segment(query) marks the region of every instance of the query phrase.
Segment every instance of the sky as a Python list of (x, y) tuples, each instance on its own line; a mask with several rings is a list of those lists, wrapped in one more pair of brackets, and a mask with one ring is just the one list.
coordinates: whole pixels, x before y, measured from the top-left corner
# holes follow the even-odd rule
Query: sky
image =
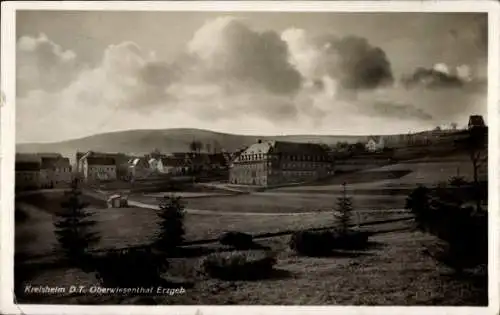
[(354, 135), (405, 133), (453, 123), (465, 125), (470, 114), (487, 114), (487, 15), (475, 13), (327, 13), (163, 12), (61, 11), (18, 11), (16, 21), (16, 142), (50, 142), (82, 137), (99, 133), (134, 129), (195, 128), (239, 134), (266, 135), (303, 134)]

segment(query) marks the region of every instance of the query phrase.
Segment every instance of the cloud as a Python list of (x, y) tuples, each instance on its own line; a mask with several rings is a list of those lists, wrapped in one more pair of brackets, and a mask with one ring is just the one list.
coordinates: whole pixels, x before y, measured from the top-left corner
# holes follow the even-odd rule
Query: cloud
[(407, 88), (413, 88), (417, 86), (423, 87), (431, 89), (452, 88), (458, 88), (463, 87), (464, 83), (461, 78), (454, 74), (451, 74), (447, 66), (443, 64), (438, 64), (434, 67), (429, 69), (421, 67), (416, 69), (413, 73), (402, 78), (403, 85)]
[(288, 62), (288, 47), (275, 31), (257, 32), (252, 30), (241, 21), (228, 17), (224, 17), (206, 22), (194, 35), (188, 45), (188, 52), (198, 59), (196, 76), (206, 81), (225, 82), (230, 82), (262, 88), (271, 93), (283, 95), (295, 93), (301, 87), (301, 74)]
[(402, 104), (386, 102), (382, 102), (378, 101), (380, 102), (375, 102), (372, 108), (372, 113), (377, 115), (390, 118), (405, 119), (430, 120), (432, 120), (433, 117), (420, 108), (416, 108), (412, 105), (407, 103)]
[[(408, 77), (415, 82), (407, 86), (395, 84), (389, 61), (382, 47), (376, 47), (366, 39), (358, 37), (311, 36), (302, 29), (287, 29), (280, 35), (273, 31), (257, 32), (246, 25), (245, 21), (228, 18), (220, 18), (206, 22), (195, 32), (180, 55), (170, 62), (133, 42), (124, 42), (108, 46), (103, 52), (101, 60), (93, 69), (80, 65), (76, 55), (52, 42), (45, 36), (35, 39), (26, 38), (18, 42), (18, 52), (31, 61), (17, 80), (24, 94), (17, 98), (17, 141), (40, 141), (57, 140), (62, 136), (70, 138), (119, 129), (193, 127), (240, 133), (246, 131), (252, 133), (394, 133), (427, 128), (452, 121), (465, 121), (470, 113), (485, 114), (485, 84), (476, 75), (474, 65), (437, 63), (434, 67), (418, 69)], [(460, 88), (442, 88), (452, 86), (460, 81)], [(29, 72), (36, 72), (38, 76), (30, 77)], [(43, 82), (43, 74), (47, 74), (47, 82)]]
[(60, 46), (48, 39), (45, 34), (41, 34), (36, 37), (26, 36), (21, 37), (17, 42), (16, 47), (16, 67), (17, 95), (21, 96), (26, 95), (27, 91), (38, 89), (49, 91), (57, 91), (63, 88), (73, 80), (79, 71), (77, 63), (77, 56), (73, 51), (64, 49)]
[(291, 61), (301, 72), (306, 77), (313, 81), (316, 81), (321, 78), (327, 76), (338, 82), (338, 86), (347, 90), (368, 90), (392, 84), (393, 78), (391, 67), (386, 55), (383, 50), (370, 44), (367, 39), (355, 36), (337, 37), (330, 35), (321, 36), (314, 38), (307, 38), (305, 31), (300, 29), (288, 29), (283, 32), (281, 37), (288, 43), (291, 53)]
[(481, 77), (475, 76), (471, 66), (464, 64), (459, 65), (453, 68), (443, 63), (437, 63), (431, 68), (418, 67), (413, 73), (401, 77), (401, 82), (403, 86), (409, 89), (419, 87), (429, 89), (439, 89), (456, 88), (467, 89), (468, 91), (477, 90), (485, 91), (486, 85), (486, 79)]

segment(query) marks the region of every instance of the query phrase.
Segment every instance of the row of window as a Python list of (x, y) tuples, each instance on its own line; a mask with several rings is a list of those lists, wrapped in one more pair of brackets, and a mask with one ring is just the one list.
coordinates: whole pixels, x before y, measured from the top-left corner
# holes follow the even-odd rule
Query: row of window
[(89, 171), (93, 172), (94, 171), (100, 172), (105, 171), (111, 171), (115, 170), (115, 167), (89, 167)]
[(310, 169), (317, 169), (325, 166), (321, 164), (309, 163), (284, 163), (282, 166), (282, 168), (291, 168)]
[(312, 171), (283, 171), (282, 174), (286, 177), (290, 176), (291, 177), (311, 177), (316, 175), (316, 172)]
[[(308, 155), (283, 155), (281, 156), (282, 160), (297, 161), (302, 161), (321, 162), (325, 162), (329, 161), (328, 157), (326, 156)], [(269, 156), (266, 154), (246, 154), (240, 156), (240, 161), (253, 161), (264, 160)], [(271, 157), (273, 160), (277, 159), (277, 156), (273, 155)]]

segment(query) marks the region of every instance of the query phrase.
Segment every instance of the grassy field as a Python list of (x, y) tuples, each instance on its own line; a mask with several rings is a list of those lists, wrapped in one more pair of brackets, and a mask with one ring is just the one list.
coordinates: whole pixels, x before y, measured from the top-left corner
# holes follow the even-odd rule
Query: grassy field
[[(452, 177), (459, 175), (464, 177), (471, 182), (473, 174), (471, 163), (465, 156), (459, 156), (449, 160), (438, 161), (432, 160), (428, 161), (424, 159), (410, 161), (352, 173), (340, 174), (327, 181), (319, 183), (316, 185), (295, 186), (273, 189), (273, 191), (283, 191), (299, 193), (330, 192), (339, 192), (342, 188), (342, 183), (346, 182), (348, 191), (357, 194), (406, 194), (418, 184), (433, 185), (441, 181), (446, 181)], [(480, 179), (487, 179), (487, 167), (480, 170)]]
[[(276, 277), (260, 281), (236, 281), (228, 282), (220, 280), (199, 278), (194, 271), (199, 257), (170, 259), (171, 267), (165, 276), (183, 280), (195, 286), (186, 288), (186, 293), (181, 295), (144, 297), (120, 297), (107, 295), (63, 296), (46, 296), (38, 300), (34, 298), (29, 301), (42, 303), (89, 304), (99, 303), (106, 304), (127, 304), (144, 303), (189, 305), (200, 304), (212, 304), (225, 305), (230, 304), (335, 305), (461, 305), (481, 306), (487, 304), (487, 286), (484, 278), (476, 275), (464, 276), (460, 278), (451, 274), (448, 269), (422, 253), (424, 245), (435, 242), (433, 237), (416, 232), (408, 231), (380, 234), (372, 237), (373, 245), (367, 250), (347, 255), (320, 258), (302, 257), (297, 256), (288, 250), (286, 244), (288, 237), (282, 237), (259, 241), (261, 244), (271, 246), (274, 250), (279, 252)], [(64, 283), (79, 283), (83, 285), (91, 285), (97, 283), (93, 274), (85, 274), (75, 269), (45, 269), (30, 281), (34, 284), (62, 285)]]
[[(270, 193), (256, 193), (249, 195), (241, 195), (227, 198), (221, 197), (189, 199), (186, 202), (188, 208), (219, 211), (250, 212), (286, 212), (308, 212), (329, 210), (334, 208), (339, 195), (330, 194), (294, 193)], [(384, 210), (404, 207), (405, 196), (386, 196), (362, 195), (358, 194), (352, 196), (354, 205), (357, 210), (364, 210), (371, 209)]]
[[(223, 231), (234, 230), (254, 234), (304, 228), (331, 226), (335, 221), (333, 213), (324, 213), (283, 216), (256, 216), (200, 214), (193, 214), (187, 213), (185, 220), (187, 241), (194, 241), (213, 238), (217, 238)], [(113, 248), (148, 244), (153, 238), (157, 229), (157, 216), (154, 210), (139, 208), (121, 208), (99, 209), (93, 208), (89, 210), (95, 213), (94, 219), (99, 222), (98, 228), (103, 236), (98, 248)], [(16, 252), (37, 255), (50, 253), (56, 242), (53, 231), (53, 212), (56, 207), (50, 207), (48, 211), (31, 209), (28, 220), (16, 225)], [(403, 213), (366, 212), (353, 217), (354, 223), (359, 219), (360, 223), (370, 221), (398, 218), (408, 215)], [(54, 196), (50, 195), (52, 204), (56, 204)], [(37, 202), (36, 206), (40, 207), (44, 205)], [(35, 200), (30, 197), (29, 201)]]

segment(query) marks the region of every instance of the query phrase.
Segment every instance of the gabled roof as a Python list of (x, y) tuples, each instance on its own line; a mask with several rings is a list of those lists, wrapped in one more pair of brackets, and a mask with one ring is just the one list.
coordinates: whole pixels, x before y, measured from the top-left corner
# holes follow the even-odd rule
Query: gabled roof
[(70, 167), (70, 163), (69, 158), (60, 158), (46, 157), (42, 157), (41, 160), (41, 169), (48, 169), (61, 168)]
[(15, 171), (40, 171), (41, 163), (32, 161), (33, 162), (25, 161), (16, 161), (15, 164)]
[(327, 155), (327, 151), (319, 144), (315, 143), (300, 143), (296, 142), (274, 141), (263, 141), (252, 145), (242, 152), (240, 156), (250, 154), (262, 154), (269, 153), (271, 150), (275, 153), (300, 154)]
[(87, 158), (87, 163), (90, 165), (107, 165), (111, 166), (116, 165), (116, 162), (114, 158), (108, 157), (98, 157), (90, 156), (88, 157)]
[(41, 163), (41, 157), (38, 155), (34, 153), (16, 153), (16, 154), (15, 158), (16, 162), (36, 162)]
[(480, 115), (471, 115), (469, 119), (469, 126), (485, 126), (485, 123), (483, 117)]

